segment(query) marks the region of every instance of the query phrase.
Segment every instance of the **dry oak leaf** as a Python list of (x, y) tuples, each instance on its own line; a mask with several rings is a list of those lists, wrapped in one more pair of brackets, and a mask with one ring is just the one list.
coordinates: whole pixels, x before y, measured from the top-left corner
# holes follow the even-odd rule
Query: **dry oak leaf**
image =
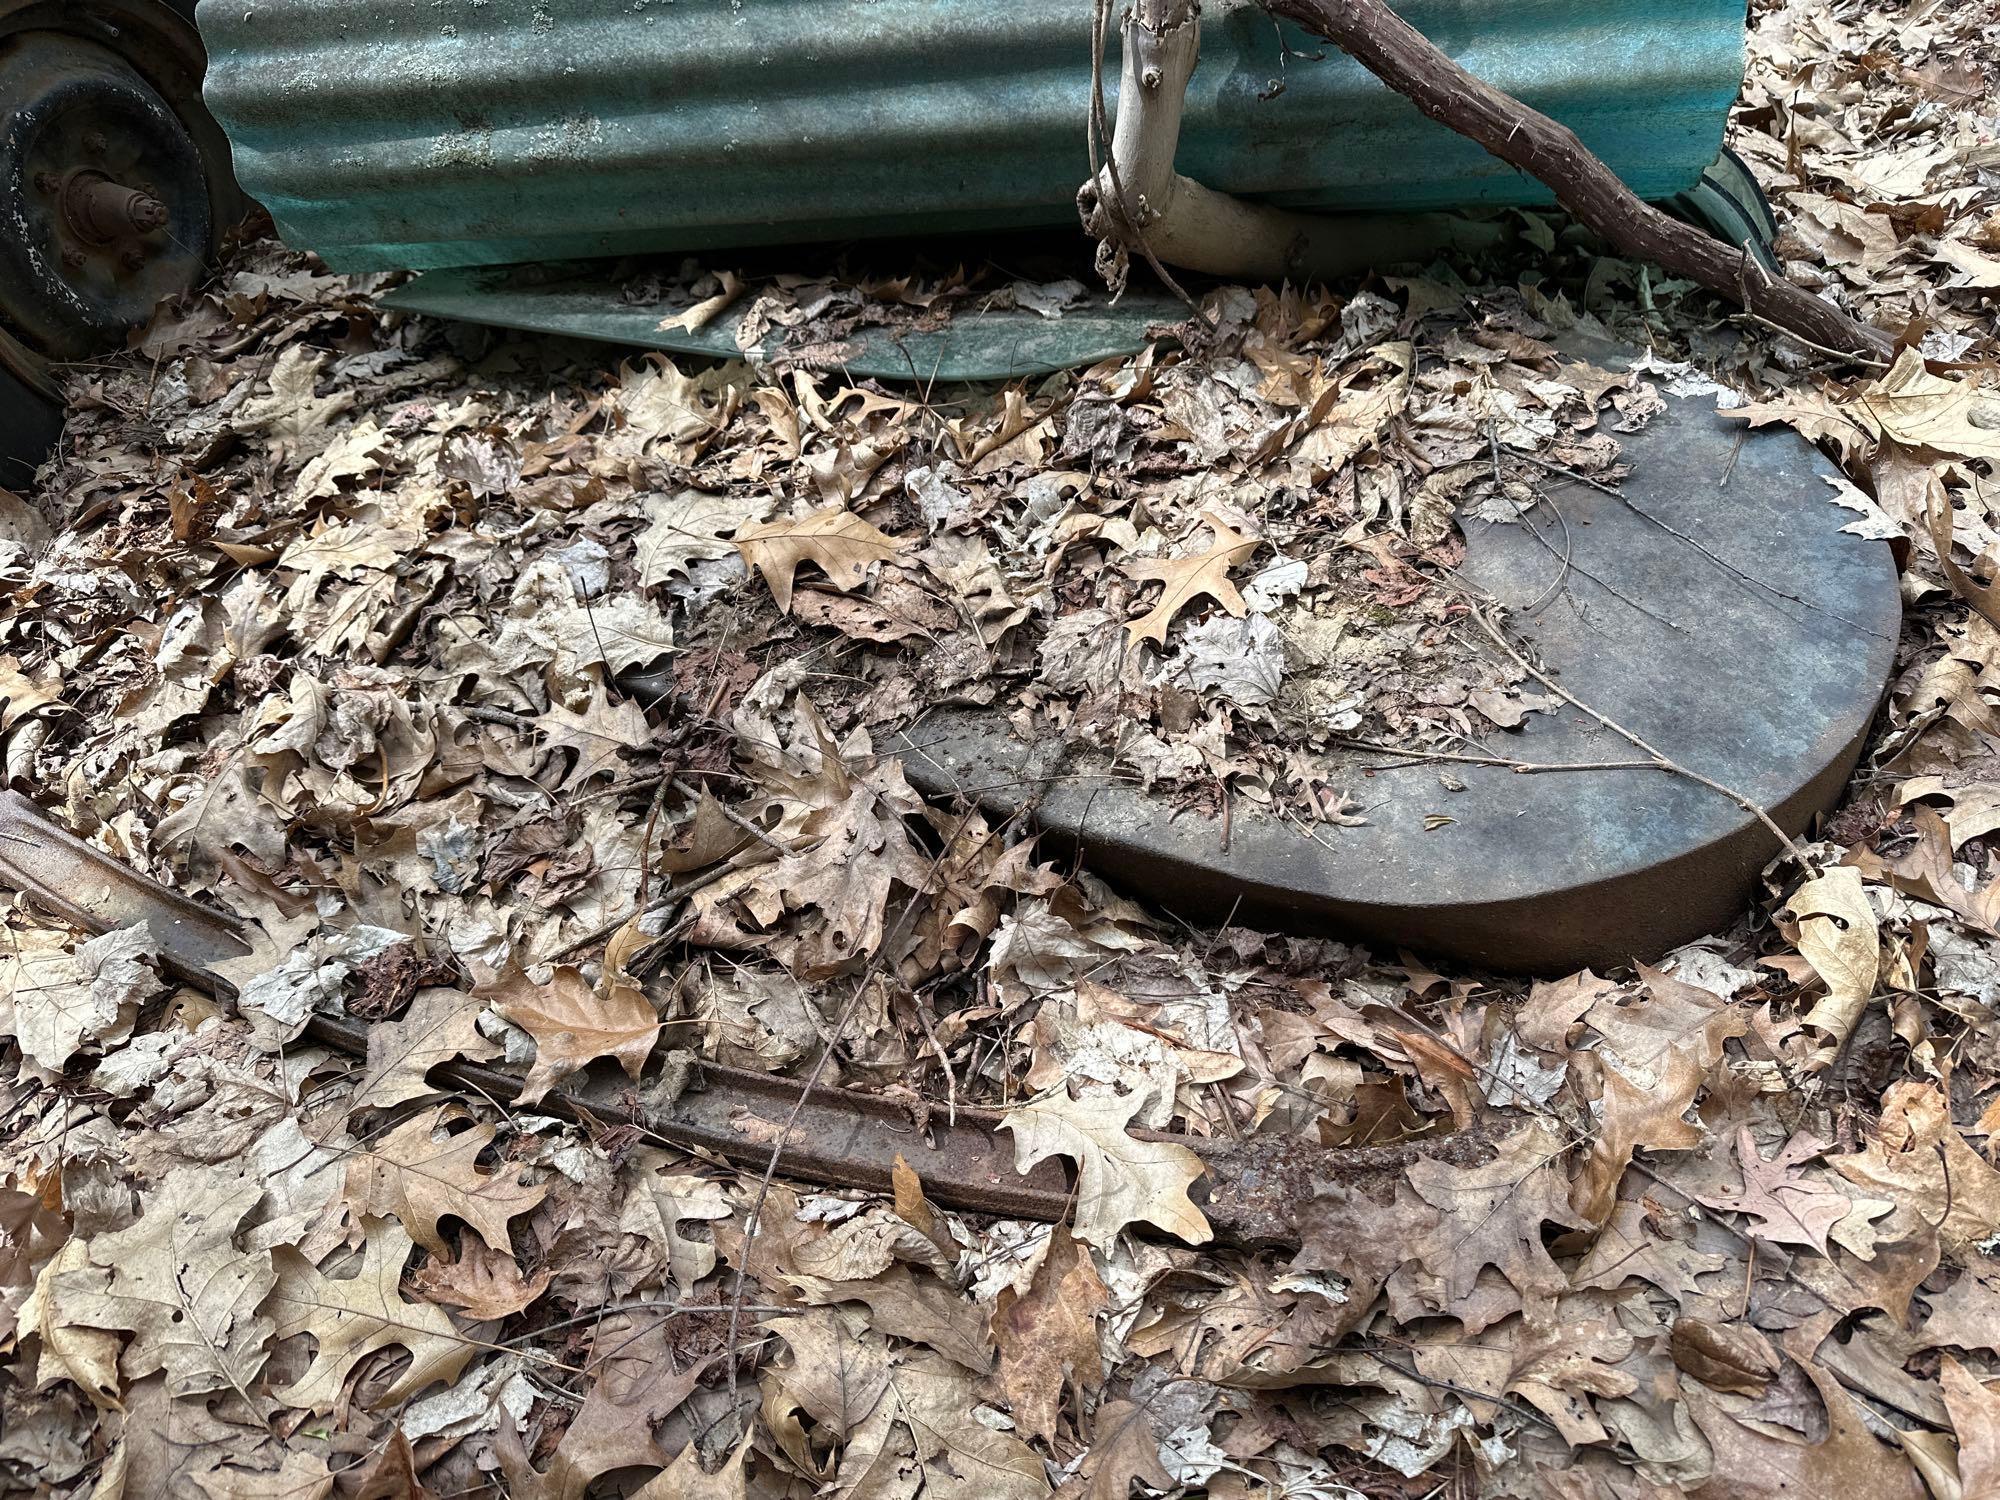
[(1865, 387), (1853, 408), (1856, 415), (1878, 435), (1909, 447), (1960, 457), (2000, 461), (2000, 402), (1993, 393), (1962, 381), (1947, 380), (1929, 373), (1919, 352), (1907, 347), (1901, 351), (1890, 369), (1878, 380)]
[(905, 1351), (891, 1368), (882, 1400), (850, 1438), (841, 1459), (841, 1473), (875, 1481), (855, 1486), (858, 1492), (872, 1494), (922, 1494), (925, 1500), (1041, 1500), (1052, 1492), (1040, 1457), (1020, 1438), (991, 1428), (970, 1416), (982, 1399), (977, 1380), (936, 1353)]
[(425, 1082), (430, 1068), (456, 1058), (487, 1062), (501, 1055), (502, 1046), (478, 1034), (476, 1023), (486, 1006), (469, 995), (445, 987), (419, 989), (401, 1020), (376, 1023), (369, 1031), (366, 1077), (354, 1101), (355, 1108), (384, 1108), (442, 1092)]
[(890, 1371), (889, 1349), (885, 1337), (854, 1312), (836, 1308), (814, 1308), (799, 1314), (769, 1318), (764, 1325), (790, 1346), (791, 1364), (768, 1372), (764, 1381), (763, 1417), (781, 1452), (806, 1474), (823, 1477), (823, 1463), (798, 1416), (803, 1411), (826, 1440), (844, 1442), (877, 1408), (887, 1387)]
[(1957, 1360), (1947, 1356), (1941, 1361), (1940, 1380), (1945, 1405), (1958, 1439), (1958, 1476), (1964, 1500), (1987, 1500), (2000, 1494), (2000, 1394), (1974, 1377)]
[(701, 1468), (700, 1444), (690, 1443), (686, 1445), (671, 1465), (632, 1493), (628, 1500), (752, 1500), (747, 1465), (758, 1435), (752, 1430), (718, 1469), (711, 1473)]
[(575, 967), (557, 966), (548, 985), (538, 985), (518, 969), (475, 993), (510, 1023), (526, 1031), (536, 1043), (537, 1055), (518, 1100), (523, 1104), (538, 1103), (555, 1083), (601, 1057), (614, 1057), (632, 1079), (637, 1079), (660, 1034), (659, 1018), (638, 988), (615, 984), (600, 996)]
[(593, 675), (586, 685), (587, 697), (581, 712), (557, 702), (534, 720), (545, 752), (575, 751), (575, 758), (555, 790), (566, 795), (595, 775), (617, 771), (620, 750), (641, 750), (655, 735), (639, 702), (628, 698), (612, 705), (605, 683)]
[[(210, 1471), (193, 1475), (193, 1482), (207, 1500), (322, 1500), (334, 1491), (335, 1478), (323, 1453), (301, 1448), (283, 1451), (276, 1469), (254, 1469), (235, 1462), (238, 1454), (233, 1453)], [(394, 1500), (418, 1500), (397, 1491)], [(367, 1491), (355, 1495), (355, 1500), (370, 1500)]]
[(2000, 1353), (2000, 1278), (1991, 1270), (1966, 1269), (1943, 1293), (1925, 1293), (1931, 1312), (1914, 1337), (1914, 1346), (1921, 1349), (1952, 1347), (1965, 1350)]
[(679, 1230), (685, 1222), (725, 1220), (733, 1211), (722, 1183), (694, 1175), (666, 1170), (672, 1162), (686, 1160), (649, 1147), (634, 1152), (621, 1176), (629, 1183), (616, 1225), (620, 1231), (641, 1236), (664, 1261), (668, 1273), (683, 1297), (692, 1293), (696, 1284), (714, 1269), (716, 1257), (714, 1245), (684, 1236)]
[(10, 953), (0, 954), (0, 1003), (11, 1002), (15, 1037), (23, 1053), (41, 1068), (59, 1072), (85, 1044), (122, 1042), (129, 1034), (142, 1004), (164, 987), (158, 973), (145, 961), (158, 957), (159, 946), (142, 922), (77, 943), (72, 955), (66, 943), (43, 946), (16, 941)]
[(278, 1277), (266, 1305), (277, 1321), (276, 1334), (280, 1339), (311, 1333), (318, 1347), (302, 1379), (274, 1394), (286, 1405), (318, 1412), (332, 1409), (350, 1372), (369, 1353), (392, 1346), (408, 1349), (413, 1362), (378, 1398), (376, 1406), (389, 1407), (435, 1382), (453, 1380), (479, 1349), (459, 1334), (444, 1312), (426, 1303), (404, 1301), (399, 1284), (413, 1244), (408, 1234), (389, 1220), (367, 1219), (362, 1226), (366, 1238), (360, 1267), (352, 1278), (329, 1278), (294, 1248), (281, 1246), (272, 1253)]
[(1817, 1497), (1864, 1497), (1868, 1500), (1922, 1500), (1924, 1489), (1909, 1461), (1871, 1437), (1854, 1403), (1836, 1379), (1809, 1359), (1797, 1363), (1817, 1389), (1826, 1409), (1829, 1435), (1819, 1443), (1794, 1442), (1771, 1436), (1740, 1421), (1706, 1387), (1692, 1381), (1681, 1383), (1682, 1396), (1714, 1455), (1712, 1477), (1691, 1495), (1691, 1500), (1813, 1500)]
[(1079, 1492), (1065, 1488), (1064, 1495), (1078, 1494), (1082, 1500), (1127, 1500), (1134, 1479), (1152, 1491), (1169, 1492), (1175, 1483), (1160, 1461), (1161, 1441), (1149, 1413), (1143, 1407), (1124, 1400), (1104, 1402), (1094, 1416), (1091, 1447), (1086, 1458), (1087, 1484)]
[(1805, 1018), (1805, 1023), (1827, 1033), (1831, 1050), (1852, 1032), (1874, 992), (1880, 969), (1880, 946), (1875, 915), (1864, 891), (1859, 870), (1843, 865), (1802, 884), (1786, 903), (1798, 919), (1800, 951), (1826, 985), (1828, 992)]
[(826, 1280), (798, 1273), (786, 1277), (808, 1301), (816, 1304), (855, 1301), (867, 1304), (869, 1326), (879, 1332), (923, 1344), (974, 1374), (984, 1376), (992, 1368), (994, 1351), (984, 1311), (966, 1296), (935, 1277), (915, 1272), (906, 1264), (894, 1264), (877, 1276), (856, 1280)]
[(1962, 1254), (2000, 1233), (2000, 1173), (1966, 1143), (1951, 1120), (1943, 1092), (1910, 1080), (1894, 1084), (1884, 1095), (1879, 1129), (1862, 1151), (1829, 1159), (1829, 1164), (1855, 1186), (1874, 1195), (1906, 1204), (1937, 1229), (1939, 1241), (1946, 1250)]
[(720, 1350), (705, 1358), (678, 1358), (674, 1326), (661, 1318), (612, 1313), (594, 1327), (588, 1367), (597, 1378), (556, 1448), (547, 1471), (538, 1473), (512, 1424), (502, 1423), (495, 1437), (509, 1500), (580, 1500), (600, 1476), (614, 1470), (665, 1466), (670, 1456), (654, 1439), (655, 1428), (693, 1393)]
[(474, 1229), (490, 1248), (504, 1255), (510, 1253), (509, 1221), (539, 1204), (549, 1191), (547, 1185), (525, 1186), (518, 1181), (518, 1168), (505, 1164), (492, 1173), (481, 1172), (475, 1161), (496, 1135), (496, 1127), (481, 1123), (450, 1137), (435, 1139), (434, 1132), (456, 1108), (447, 1104), (412, 1118), (387, 1135), (371, 1150), (357, 1154), (348, 1165), (344, 1198), (360, 1214), (377, 1217), (394, 1216), (417, 1244), (441, 1257), (447, 1250), (438, 1222), (446, 1216), (456, 1217)]
[(1143, 559), (1120, 564), (1126, 575), (1141, 581), (1159, 580), (1165, 585), (1161, 598), (1148, 614), (1126, 625), (1131, 640), (1151, 640), (1164, 647), (1167, 631), (1180, 612), (1202, 596), (1212, 598), (1232, 616), (1242, 617), (1247, 607), (1241, 595), (1227, 577), (1231, 569), (1245, 563), (1262, 543), (1262, 539), (1235, 531), (1213, 512), (1202, 512), (1201, 519), (1214, 534), (1216, 544), (1207, 551), (1175, 559)]
[(116, 1331), (73, 1324), (68, 1318), (55, 1284), (62, 1275), (89, 1266), (88, 1241), (71, 1237), (43, 1265), (30, 1296), (19, 1306), (18, 1331), (38, 1334), (42, 1349), (35, 1373), (35, 1388), (39, 1391), (60, 1378), (78, 1386), (99, 1411), (123, 1410), (117, 1371), (124, 1342)]
[(1600, 1087), (1596, 1110), (1600, 1125), (1587, 1150), (1571, 1193), (1572, 1206), (1591, 1223), (1602, 1223), (1614, 1208), (1620, 1183), (1636, 1148), (1685, 1151), (1701, 1145), (1704, 1134), (1681, 1117), (1722, 1057), (1725, 1041), (1744, 1032), (1744, 1020), (1711, 993), (1643, 965), (1644, 995), (1621, 1004), (1615, 995), (1599, 995), (1584, 1018), (1602, 1039), (1594, 1051), (1577, 1055), (1573, 1064), (1586, 1079), (1594, 1074)]
[(990, 1328), (1000, 1353), (999, 1377), (1020, 1432), (1053, 1444), (1066, 1380), (1073, 1381), (1080, 1391), (1094, 1396), (1103, 1378), (1097, 1331), (1097, 1317), (1109, 1309), (1110, 1297), (1088, 1253), (1060, 1224), (1053, 1229), (1046, 1253), (1024, 1295), (1004, 1286), (995, 1301)]
[(171, 1172), (142, 1200), (140, 1217), (127, 1228), (89, 1240), (89, 1265), (61, 1274), (53, 1285), (60, 1318), (69, 1324), (133, 1332), (120, 1364), (127, 1381), (164, 1369), (169, 1393), (177, 1398), (229, 1389), (245, 1395), (264, 1362), (273, 1324), (257, 1310), (276, 1278), (269, 1253), (239, 1251), (233, 1240), (238, 1227), (264, 1197), (263, 1185), (201, 1167), (182, 1167)]
[(436, 1500), (435, 1493), (419, 1482), (417, 1461), (409, 1440), (399, 1426), (388, 1442), (360, 1474), (357, 1489), (352, 1492), (351, 1500)]
[(434, 1258), (409, 1277), (410, 1288), (428, 1302), (458, 1310), (476, 1321), (491, 1321), (525, 1311), (547, 1288), (554, 1274), (547, 1266), (530, 1278), (524, 1275), (511, 1255), (491, 1249), (474, 1237), (463, 1242), (456, 1262)]
[(1697, 1250), (1690, 1240), (1670, 1238), (1664, 1231), (1681, 1227), (1668, 1221), (1654, 1220), (1646, 1202), (1622, 1198), (1572, 1274), (1573, 1289), (1617, 1290), (1633, 1278), (1644, 1280), (1677, 1297), (1698, 1292), (1700, 1275), (1719, 1270), (1728, 1263), (1728, 1257)]
[(575, 676), (601, 663), (610, 675), (652, 662), (675, 651), (675, 641), (671, 624), (655, 605), (633, 594), (621, 593), (580, 601), (543, 613), (533, 623), (565, 655)]
[(851, 591), (863, 585), (871, 566), (891, 557), (909, 543), (890, 537), (839, 504), (799, 517), (789, 517), (736, 530), (733, 540), (746, 565), (756, 568), (763, 575), (781, 611), (790, 611), (796, 570), (804, 562), (814, 562), (838, 590)]
[(1443, 1282), (1445, 1309), (1472, 1296), (1483, 1266), (1497, 1267), (1525, 1301), (1543, 1301), (1566, 1289), (1568, 1281), (1544, 1249), (1543, 1224), (1551, 1222), (1578, 1229), (1592, 1227), (1570, 1208), (1568, 1184), (1560, 1164), (1568, 1142), (1547, 1123), (1536, 1120), (1496, 1143), (1494, 1157), (1479, 1165), (1461, 1169), (1435, 1157), (1423, 1158), (1408, 1171), (1408, 1180), (1419, 1196), (1442, 1215), (1436, 1231), (1410, 1247), (1428, 1270)]
[(736, 546), (727, 538), (747, 526), (764, 521), (773, 507), (768, 496), (735, 497), (689, 489), (670, 495), (661, 493), (647, 496), (643, 503), (649, 526), (635, 539), (633, 548), (641, 586), (650, 588), (687, 574), (690, 562), (733, 556)]
[[(898, 776), (888, 793), (857, 781), (844, 802), (814, 810), (799, 827), (799, 840), (810, 845), (756, 871), (736, 897), (765, 931), (776, 929), (786, 914), (816, 907), (821, 918), (776, 944), (776, 954), (794, 973), (807, 978), (827, 978), (882, 946), (886, 929), (885, 918), (894, 883), (913, 891), (924, 889), (932, 874), (932, 862), (912, 839), (902, 815), (914, 800)], [(693, 941), (705, 941), (701, 927)]]
[(1769, 1161), (1762, 1157), (1749, 1128), (1740, 1127), (1737, 1139), (1737, 1155), (1744, 1182), (1738, 1193), (1694, 1194), (1697, 1200), (1709, 1208), (1748, 1214), (1755, 1220), (1750, 1234), (1772, 1245), (1802, 1245), (1827, 1255), (1827, 1236), (1831, 1229), (1854, 1210), (1853, 1199), (1827, 1183), (1807, 1180), (1800, 1166), (1825, 1151), (1823, 1143), (1803, 1134), (1793, 1135)]
[(262, 432), (281, 455), (316, 454), (330, 442), (329, 425), (334, 417), (350, 409), (357, 398), (352, 390), (338, 391), (324, 398), (314, 394), (319, 375), (332, 355), (294, 343), (279, 354), (270, 376), (268, 390), (245, 401), (231, 418), (231, 425), (239, 432)]
[(1183, 1145), (1133, 1139), (1124, 1129), (1143, 1101), (1139, 1095), (1096, 1094), (1075, 1100), (1060, 1088), (1008, 1113), (1000, 1125), (1014, 1134), (1017, 1171), (1024, 1174), (1052, 1155), (1069, 1156), (1077, 1162), (1078, 1182), (1074, 1221), (1078, 1238), (1107, 1250), (1127, 1223), (1144, 1221), (1194, 1244), (1207, 1243), (1213, 1235), (1205, 1217), (1189, 1198), (1186, 1189), (1206, 1171), (1201, 1159)]

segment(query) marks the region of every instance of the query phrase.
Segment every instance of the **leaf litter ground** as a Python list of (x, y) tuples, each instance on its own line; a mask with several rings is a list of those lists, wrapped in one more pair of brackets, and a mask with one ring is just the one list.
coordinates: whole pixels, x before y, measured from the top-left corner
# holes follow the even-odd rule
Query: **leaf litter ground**
[[(31, 497), (0, 497), (0, 716), (8, 777), (112, 854), (254, 923), (229, 1006), (166, 978), (143, 931), (85, 939), (17, 905), (9, 914), (0, 1294), (10, 1317), (0, 1475), (18, 1491), (101, 1496), (522, 1495), (1340, 1495), (1991, 1494), (2000, 1483), (2000, 1231), (1996, 748), (1994, 304), (2000, 281), (1996, 60), (1972, 7), (1759, 4), (1732, 139), (1779, 205), (1789, 272), (1909, 340), (1915, 352), (1857, 379), (1539, 214), (1518, 218), (1531, 254), (1306, 292), (1213, 288), (1193, 323), (1133, 358), (1006, 389), (889, 387), (840, 377), (842, 342), (865, 324), (920, 325), (995, 302), (1060, 315), (1076, 288), (995, 273), (745, 275), (696, 264), (635, 273), (627, 294), (681, 320), (742, 306), (768, 364), (640, 359), (389, 314), (361, 282), (254, 244), (192, 305), (162, 313), (135, 354), (72, 372), (66, 445)], [(1469, 621), (1455, 520), (1555, 504), (1548, 464), (1616, 483), (1619, 434), (1646, 422), (1662, 385), (1797, 428), (1841, 459), (1863, 518), (1903, 560), (1909, 619), (1888, 711), (1843, 805), (1742, 924), (1649, 967), (1524, 985), (1242, 928), (1193, 933), (1042, 856), (1019, 826), (923, 803), (873, 746), (934, 702), (998, 704), (1022, 736), (1073, 736), (1197, 810), (1223, 785), (1328, 826), (1366, 814), (1326, 753), (1347, 737), (1456, 754), (1548, 705)], [(1070, 1160), (1081, 1188), (1065, 1226), (952, 1215), (906, 1173), (891, 1198), (818, 1189), (745, 1177), (648, 1140), (436, 1088), (428, 1070), (455, 1057), (517, 1069), (532, 1100), (589, 1066), (648, 1078), (688, 1056), (881, 1093), (924, 1111), (1000, 1105), (1020, 1161)], [(1376, 1144), (1476, 1128), (1483, 1149), (1301, 1198), (1296, 1253), (1211, 1244), (1193, 1154), (1132, 1130)], [(316, 1009), (375, 1023), (365, 1061), (299, 1040)], [(1650, 351), (1615, 377), (1556, 352), (1579, 327)]]

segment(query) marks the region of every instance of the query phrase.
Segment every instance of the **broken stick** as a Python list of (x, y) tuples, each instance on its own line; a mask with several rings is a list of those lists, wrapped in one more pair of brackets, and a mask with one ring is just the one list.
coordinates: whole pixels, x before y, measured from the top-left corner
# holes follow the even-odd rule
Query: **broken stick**
[(1381, 0), (1260, 0), (1266, 10), (1332, 42), (1428, 115), (1550, 187), (1562, 208), (1624, 254), (1652, 262), (1742, 306), (1748, 313), (1827, 352), (1863, 363), (1887, 362), (1894, 340), (1796, 284), (1765, 272), (1746, 247), (1731, 247), (1643, 202), (1568, 128), (1469, 74)]

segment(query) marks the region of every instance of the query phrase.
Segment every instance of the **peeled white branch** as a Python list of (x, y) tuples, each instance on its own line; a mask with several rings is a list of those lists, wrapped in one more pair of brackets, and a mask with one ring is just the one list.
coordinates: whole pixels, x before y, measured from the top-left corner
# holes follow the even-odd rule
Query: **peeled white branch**
[(1448, 248), (1478, 248), (1502, 237), (1498, 227), (1443, 215), (1400, 216), (1308, 215), (1252, 203), (1206, 187), (1173, 170), (1188, 83), (1199, 56), (1198, 0), (1135, 0), (1123, 23), (1123, 62), (1109, 162), (1079, 191), (1079, 208), (1089, 234), (1130, 251), (1148, 251), (1163, 263), (1220, 276), (1260, 281), (1303, 280), (1344, 276), (1380, 263), (1419, 259)]

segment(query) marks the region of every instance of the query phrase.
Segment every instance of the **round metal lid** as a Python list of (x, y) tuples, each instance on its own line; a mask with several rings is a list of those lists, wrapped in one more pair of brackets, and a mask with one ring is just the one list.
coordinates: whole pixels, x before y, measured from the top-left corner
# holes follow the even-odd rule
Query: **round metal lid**
[[(1324, 931), (1520, 971), (1556, 973), (1651, 956), (1734, 921), (1777, 842), (1750, 812), (1691, 779), (1651, 770), (1521, 773), (1497, 766), (1405, 762), (1361, 751), (1328, 758), (1327, 782), (1349, 789), (1365, 809), (1363, 826), (1303, 825), (1236, 798), (1225, 848), (1221, 820), (1190, 813), (1117, 779), (1099, 752), (1013, 740), (999, 711), (943, 710), (907, 730), (903, 760), (911, 780), (934, 794), (965, 788), (998, 809), (1039, 797), (1037, 818), (1058, 845), (1079, 846), (1096, 873), (1193, 921), (1234, 921)], [(1754, 800), (1794, 833), (1837, 799), (1892, 670), (1901, 602), (1888, 547), (1842, 530), (1857, 517), (1832, 503), (1834, 467), (1789, 430), (1748, 432), (1700, 399), (1668, 398), (1668, 410), (1620, 442), (1632, 471), (1619, 496), (1552, 478), (1546, 488), (1567, 522), (1568, 542), (1546, 504), (1525, 524), (1466, 523), (1468, 578), (1512, 610), (1508, 626), (1567, 689), (1685, 766)], [(1491, 737), (1491, 753), (1518, 762), (1581, 764), (1635, 759), (1634, 746), (1582, 713), (1566, 708)]]

